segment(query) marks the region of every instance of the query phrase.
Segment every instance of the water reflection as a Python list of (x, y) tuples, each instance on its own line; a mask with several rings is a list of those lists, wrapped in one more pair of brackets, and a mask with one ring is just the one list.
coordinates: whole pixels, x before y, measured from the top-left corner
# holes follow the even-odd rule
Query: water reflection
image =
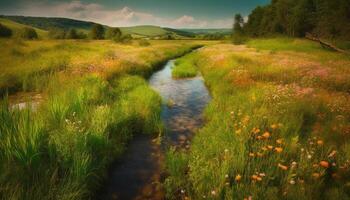
[(156, 73), (150, 78), (149, 83), (162, 97), (164, 101), (162, 109), (162, 118), (165, 124), (166, 129), (165, 142), (175, 145), (181, 145), (186, 144), (186, 140), (190, 139), (194, 131), (202, 125), (202, 112), (203, 110), (210, 100), (210, 96), (208, 91), (203, 82), (202, 76), (188, 79), (173, 79), (171, 75), (171, 71), (174, 64), (173, 60), (167, 63), (164, 69)]

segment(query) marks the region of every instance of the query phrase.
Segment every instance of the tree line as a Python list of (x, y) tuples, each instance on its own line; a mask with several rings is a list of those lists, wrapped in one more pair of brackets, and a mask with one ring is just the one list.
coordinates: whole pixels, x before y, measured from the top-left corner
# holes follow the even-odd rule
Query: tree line
[(294, 37), (304, 37), (308, 32), (318, 37), (333, 39), (339, 39), (350, 40), (350, 0), (272, 0), (270, 4), (265, 6), (259, 6), (254, 9), (248, 17), (248, 20), (245, 24), (242, 17), (239, 13), (235, 17), (235, 21), (233, 29), (235, 33), (256, 37), (277, 34), (281, 34)]

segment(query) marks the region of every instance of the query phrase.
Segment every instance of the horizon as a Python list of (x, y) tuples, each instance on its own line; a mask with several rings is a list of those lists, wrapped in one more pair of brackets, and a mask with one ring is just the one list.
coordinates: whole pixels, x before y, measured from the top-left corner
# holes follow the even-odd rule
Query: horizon
[(237, 0), (200, 1), (198, 0), (187, 2), (184, 0), (180, 0), (176, 2), (156, 0), (151, 0), (147, 2), (139, 0), (122, 0), (118, 1), (102, 0), (97, 3), (87, 0), (69, 1), (47, 0), (37, 0), (33, 1), (15, 0), (13, 1), (5, 0), (0, 2), (0, 15), (7, 15), (42, 17), (67, 18), (84, 21), (88, 21), (116, 27), (127, 27), (132, 26), (147, 25), (183, 29), (211, 29), (232, 28), (234, 14), (240, 13), (247, 21), (247, 16), (255, 7), (269, 3), (271, 0), (252, 0), (242, 3)]

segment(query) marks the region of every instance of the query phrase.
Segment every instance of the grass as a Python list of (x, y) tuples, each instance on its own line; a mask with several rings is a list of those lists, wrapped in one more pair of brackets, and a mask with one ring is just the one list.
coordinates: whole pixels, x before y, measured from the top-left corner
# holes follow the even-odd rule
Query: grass
[(195, 59), (189, 57), (194, 57), (192, 56), (196, 54), (188, 54), (183, 57), (178, 59), (175, 61), (175, 65), (172, 70), (172, 77), (177, 78), (187, 78), (194, 77), (197, 75), (198, 71), (196, 64), (193, 62), (191, 62)]
[(350, 109), (348, 105), (349, 98), (348, 72), (349, 60), (345, 56), (319, 48), (308, 41), (301, 40), (282, 42), (284, 39), (254, 40), (248, 45), (262, 50), (226, 44), (221, 44), (205, 47), (187, 57), (189, 61), (197, 64), (213, 97), (204, 114), (206, 121), (205, 126), (196, 133), (189, 154), (171, 150), (167, 155), (167, 169), (169, 176), (165, 183), (168, 199), (196, 199), (265, 199), (349, 199), (349, 146), (348, 141)]
[[(11, 29), (13, 32), (13, 37), (15, 37), (17, 33), (18, 32), (22, 29), (26, 27), (28, 27), (33, 28), (30, 26), (24, 25), (13, 21), (8, 19), (0, 18), (0, 23)], [(35, 28), (34, 29), (37, 33), (39, 37), (39, 38), (44, 39), (42, 38), (47, 38), (47, 31), (41, 29)]]
[[(146, 47), (141, 47), (137, 44), (125, 45), (116, 44), (109, 41), (79, 41), (65, 40), (61, 41), (49, 40), (33, 41), (1, 40), (1, 49), (3, 53), (0, 57), (1, 69), (1, 91), (5, 96), (1, 102), (0, 117), (0, 170), (5, 173), (0, 174), (0, 199), (87, 199), (92, 198), (105, 176), (109, 164), (123, 153), (129, 140), (136, 134), (162, 134), (163, 128), (160, 118), (161, 97), (149, 87), (145, 79), (163, 63), (169, 59), (180, 56), (198, 46), (199, 42), (179, 41), (174, 42), (160, 41), (150, 41), (151, 45)], [(5, 92), (14, 92), (23, 91), (39, 91), (44, 98), (37, 108), (28, 107), (22, 110), (10, 107)]]

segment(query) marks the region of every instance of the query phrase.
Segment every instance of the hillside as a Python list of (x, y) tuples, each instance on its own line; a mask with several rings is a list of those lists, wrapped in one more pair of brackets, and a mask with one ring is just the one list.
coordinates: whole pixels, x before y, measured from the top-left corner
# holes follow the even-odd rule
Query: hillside
[(11, 20), (3, 18), (0, 18), (0, 23), (6, 26), (12, 30), (12, 31), (16, 32), (21, 29), (25, 27), (31, 27), (35, 29), (39, 36), (40, 37), (46, 37), (47, 35), (47, 31), (43, 30), (42, 29), (33, 27), (29, 25), (25, 25), (20, 23), (15, 22)]

